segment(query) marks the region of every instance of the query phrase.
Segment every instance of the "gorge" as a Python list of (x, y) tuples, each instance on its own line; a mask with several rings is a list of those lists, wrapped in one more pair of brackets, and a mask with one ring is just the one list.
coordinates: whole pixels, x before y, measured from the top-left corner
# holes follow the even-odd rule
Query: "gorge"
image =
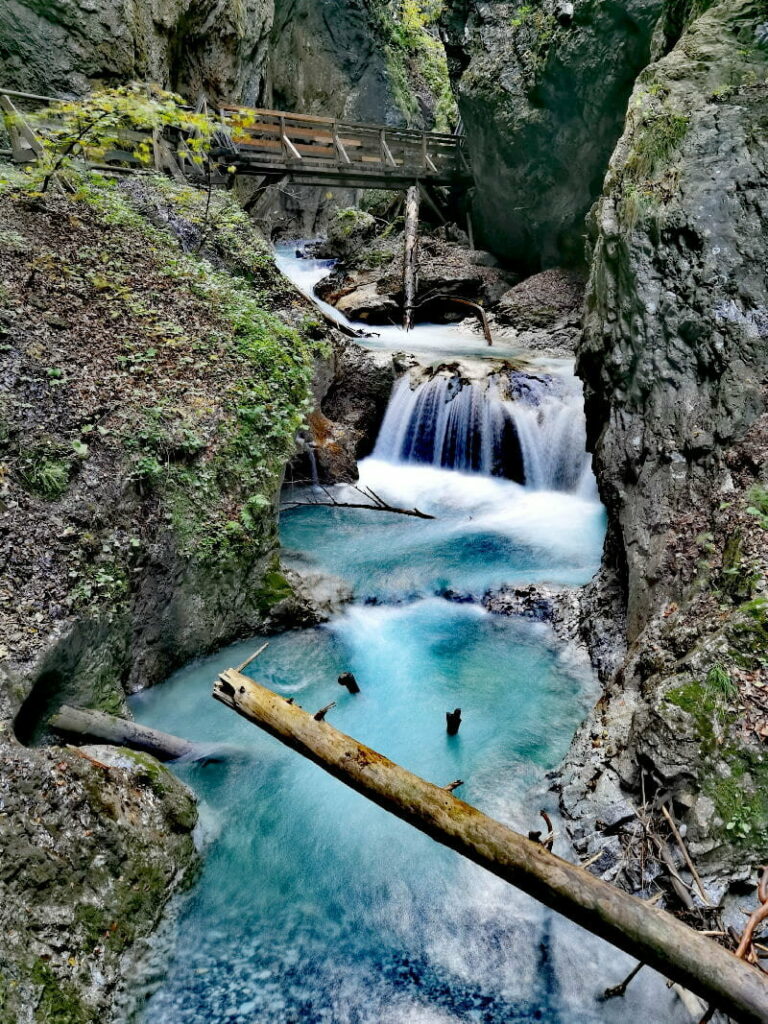
[[(336, 700), (332, 723), (441, 785), (464, 778), (462, 796), (524, 833), (539, 828), (542, 807), (555, 818), (556, 852), (645, 900), (656, 901), (735, 950), (768, 848), (768, 670), (767, 197), (768, 9), (763, 0), (352, 1), (8, 2), (0, 13), (0, 88), (72, 98), (71, 124), (83, 125), (90, 90), (122, 115), (140, 100), (143, 117), (188, 118), (176, 101), (128, 82), (153, 80), (194, 100), (269, 106), (355, 122), (463, 129), (475, 188), (422, 206), (418, 326), (402, 333), (402, 218), (396, 195), (232, 178), (227, 192), (153, 175), (93, 171), (68, 158), (39, 168), (0, 164), (0, 760), (0, 1021), (88, 1024), (97, 1020), (188, 1022), (611, 1021), (632, 1012), (653, 1020), (698, 1021), (707, 1010), (645, 968), (619, 999), (598, 998), (631, 971), (632, 961), (386, 815), (211, 702), (212, 679), (270, 639), (249, 673), (311, 711)], [(210, 745), (213, 761), (162, 767), (149, 757), (93, 744), (72, 747), (47, 726), (60, 703), (101, 708)], [(464, 297), (488, 309), (494, 345), (438, 296)], [(433, 520), (350, 507), (368, 487), (394, 508), (419, 509)], [(444, 713), (462, 707), (459, 736), (446, 737)], [(335, 682), (353, 671), (362, 693), (348, 696)], [(43, 138), (49, 118), (28, 108)], [(69, 142), (51, 139), (54, 162)]]

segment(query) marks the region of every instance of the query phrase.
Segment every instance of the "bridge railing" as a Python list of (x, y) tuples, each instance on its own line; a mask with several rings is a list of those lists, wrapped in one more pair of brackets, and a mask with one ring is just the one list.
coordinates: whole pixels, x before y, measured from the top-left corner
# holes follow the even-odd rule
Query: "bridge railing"
[[(405, 178), (422, 179), (446, 183), (470, 177), (463, 136), (339, 120), (320, 116), (235, 106), (222, 106), (214, 111), (202, 97), (195, 109), (202, 110), (213, 120), (220, 119), (220, 130), (215, 132), (211, 151), (221, 164), (232, 164), (244, 173), (320, 173), (343, 176), (346, 172), (365, 180), (366, 175), (383, 176), (394, 181)], [(55, 98), (3, 89), (0, 85), (0, 113), (5, 115), (11, 141), (13, 160), (29, 163), (39, 156), (41, 148), (33, 130), (19, 114), (19, 108), (48, 106), (57, 102)], [(160, 169), (181, 170), (186, 176), (200, 173), (185, 156), (185, 140), (176, 130), (165, 140), (152, 136), (156, 163)], [(118, 134), (127, 146), (109, 152), (101, 159), (117, 169), (143, 166), (132, 151), (132, 145), (146, 138), (146, 133), (126, 130)], [(158, 164), (158, 152), (162, 148), (164, 155)], [(38, 117), (37, 126), (46, 126)]]
[(289, 164), (298, 170), (304, 162), (308, 169), (321, 166), (331, 169), (350, 170), (380, 169), (420, 174), (425, 177), (449, 178), (467, 176), (469, 169), (462, 136), (369, 124), (350, 122), (318, 116), (270, 110), (225, 106), (220, 109), (220, 117), (229, 132), (233, 148), (245, 160), (256, 160), (261, 165), (274, 164), (276, 168)]

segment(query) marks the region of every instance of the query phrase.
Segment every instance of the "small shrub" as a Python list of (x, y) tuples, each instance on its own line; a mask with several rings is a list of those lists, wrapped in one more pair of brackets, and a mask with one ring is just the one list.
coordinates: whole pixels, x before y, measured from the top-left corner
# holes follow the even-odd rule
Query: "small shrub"
[(661, 169), (667, 165), (687, 133), (689, 125), (689, 117), (673, 111), (662, 110), (648, 115), (636, 134), (632, 151), (626, 163), (625, 174), (628, 181), (638, 183), (648, 181)]
[(154, 456), (144, 455), (137, 458), (133, 464), (130, 478), (137, 486), (140, 493), (144, 495), (153, 490), (163, 478), (164, 472), (164, 467)]
[(24, 486), (33, 493), (46, 500), (56, 500), (64, 494), (69, 485), (71, 470), (71, 462), (54, 446), (44, 444), (30, 450), (20, 456), (18, 472)]
[(760, 526), (763, 530), (768, 530), (768, 488), (756, 484), (749, 492), (747, 496), (750, 503), (747, 511), (757, 519)]
[(735, 700), (738, 696), (738, 689), (731, 679), (728, 673), (720, 663), (716, 663), (710, 669), (706, 678), (706, 686), (709, 691), (714, 697), (729, 701)]

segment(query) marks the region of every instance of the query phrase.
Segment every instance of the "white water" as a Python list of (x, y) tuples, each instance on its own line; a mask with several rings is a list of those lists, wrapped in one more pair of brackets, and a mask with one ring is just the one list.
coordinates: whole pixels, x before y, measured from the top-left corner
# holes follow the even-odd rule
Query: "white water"
[[(585, 582), (597, 568), (604, 523), (584, 453), (581, 397), (566, 365), (554, 376), (502, 388), (495, 362), (450, 394), (445, 373), (412, 392), (406, 380), (395, 389), (374, 456), (360, 463), (360, 482), (392, 503), (434, 514), (433, 520), (338, 508), (298, 508), (282, 517), (281, 539), (299, 563), (338, 575), (354, 588), (357, 602), (323, 628), (278, 635), (249, 671), (266, 685), (312, 709), (336, 700), (332, 723), (436, 783), (465, 778), (460, 796), (521, 831), (538, 826), (539, 807), (556, 814), (556, 797), (547, 790), (545, 773), (558, 763), (597, 690), (583, 659), (560, 645), (545, 624), (492, 615), (476, 605), (443, 599), (445, 592), (482, 595), (488, 588), (515, 581)], [(201, 799), (208, 842), (202, 876), (183, 908), (166, 979), (142, 1010), (143, 1024), (620, 1024), (633, 1019), (679, 1024), (686, 1019), (660, 979), (646, 968), (621, 999), (602, 1004), (597, 995), (627, 974), (633, 961), (378, 808), (210, 699), (211, 681), (220, 670), (242, 661), (262, 640), (254, 638), (189, 667), (132, 702), (139, 721), (230, 750), (222, 764), (178, 766)], [(455, 344), (474, 350), (461, 332), (432, 326), (414, 332), (431, 357), (456, 357)], [(526, 485), (497, 474), (508, 459), (509, 422), (513, 423)], [(311, 278), (324, 269), (283, 259), (283, 268), (309, 292)], [(445, 736), (444, 712), (461, 705), (465, 719), (458, 737)], [(335, 679), (342, 670), (354, 671), (363, 691), (355, 697), (340, 691)], [(344, 486), (332, 489), (339, 500), (360, 496)], [(561, 832), (556, 852), (572, 855)]]
[(423, 463), (486, 475), (507, 477), (536, 490), (564, 491), (594, 497), (594, 483), (587, 447), (581, 388), (573, 377), (536, 377), (526, 374), (513, 374), (511, 382), (518, 395), (513, 399), (505, 396), (500, 373), (494, 373), (481, 382), (463, 381), (457, 373), (440, 373), (414, 388), (408, 374), (397, 383), (377, 440), (374, 457), (392, 462)]

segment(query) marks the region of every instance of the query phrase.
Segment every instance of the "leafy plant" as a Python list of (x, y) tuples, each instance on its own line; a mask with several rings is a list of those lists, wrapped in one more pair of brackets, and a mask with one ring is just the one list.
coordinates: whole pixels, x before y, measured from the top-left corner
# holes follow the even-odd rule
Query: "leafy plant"
[(69, 486), (71, 463), (55, 446), (43, 443), (21, 455), (18, 467), (19, 476), (28, 490), (47, 500), (55, 500), (63, 495)]
[[(42, 142), (43, 152), (33, 169), (30, 184), (31, 191), (45, 193), (56, 178), (74, 189), (71, 177), (78, 161), (103, 162), (115, 151), (123, 152), (139, 163), (149, 165), (153, 158), (153, 133), (159, 131), (184, 137), (185, 152), (199, 167), (204, 165), (205, 152), (214, 130), (214, 124), (208, 116), (188, 110), (179, 96), (155, 87), (149, 88), (134, 83), (116, 88), (97, 90), (82, 99), (58, 101), (30, 118)], [(141, 133), (138, 139), (131, 133)]]
[(768, 488), (756, 484), (748, 493), (747, 497), (750, 502), (747, 512), (757, 519), (760, 526), (763, 530), (768, 530)]
[(145, 494), (151, 491), (162, 479), (165, 471), (163, 466), (154, 456), (144, 455), (137, 458), (133, 464), (130, 478), (137, 486), (141, 494)]

